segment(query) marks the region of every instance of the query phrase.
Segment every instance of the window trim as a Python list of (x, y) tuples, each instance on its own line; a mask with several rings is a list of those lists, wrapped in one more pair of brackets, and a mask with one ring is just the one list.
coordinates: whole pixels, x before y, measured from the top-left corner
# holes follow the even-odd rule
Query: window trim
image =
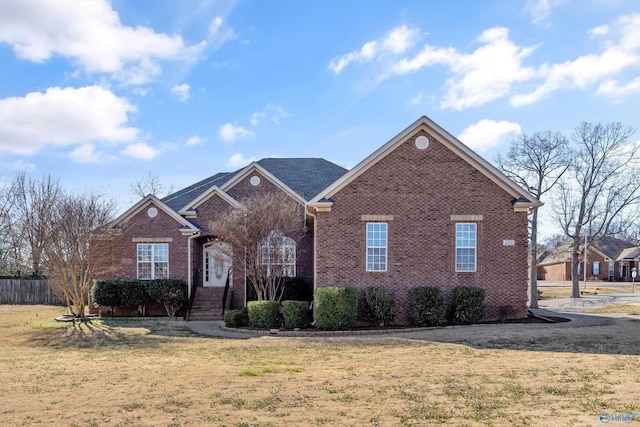
[[(169, 258), (169, 247), (168, 243), (157, 243), (148, 242), (144, 243), (137, 243), (136, 248), (136, 276), (137, 280), (147, 280), (164, 279), (170, 277), (169, 269), (170, 265)], [(140, 278), (140, 265), (139, 252), (141, 246), (151, 246), (151, 273), (149, 278)], [(155, 246), (162, 246), (166, 247), (166, 265), (167, 265), (165, 277), (157, 277), (155, 271)], [(141, 261), (144, 263), (149, 263), (149, 261)]]
[[(389, 226), (388, 222), (367, 222), (365, 232), (365, 268), (366, 272), (383, 273), (388, 271), (388, 262), (389, 240)], [(370, 226), (374, 225), (384, 225), (384, 246), (374, 245), (369, 246), (369, 240)], [(369, 263), (369, 249), (384, 249), (384, 269), (370, 269), (370, 263), (372, 266), (377, 263), (373, 262)], [(372, 233), (376, 230), (371, 230)], [(372, 257), (377, 255), (371, 255)]]
[[(454, 257), (455, 273), (478, 273), (478, 223), (474, 222), (455, 222), (455, 248)], [(474, 237), (473, 241), (474, 245), (472, 246), (458, 246), (458, 225), (469, 225), (473, 226)], [(473, 249), (473, 269), (460, 269), (458, 259), (458, 249)]]
[[(283, 235), (279, 230), (274, 230), (269, 235), (269, 236), (261, 241), (258, 246), (259, 265), (266, 268), (267, 276), (271, 276), (272, 265), (270, 255), (265, 262), (265, 248), (269, 254), (273, 248), (271, 244), (272, 240), (272, 235), (275, 233), (279, 233), (282, 240), (281, 248), (282, 260), (277, 264), (274, 263), (273, 266), (278, 267), (283, 271), (288, 271), (289, 268), (292, 268), (292, 275), (285, 275), (281, 277), (296, 277), (297, 271), (297, 244), (293, 239)], [(292, 262), (287, 262), (287, 253), (288, 249), (292, 255)]]

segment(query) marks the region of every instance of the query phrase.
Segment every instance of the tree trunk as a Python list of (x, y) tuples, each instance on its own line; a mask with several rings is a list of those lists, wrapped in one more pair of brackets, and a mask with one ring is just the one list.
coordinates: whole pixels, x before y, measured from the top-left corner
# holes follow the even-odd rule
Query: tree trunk
[(580, 235), (580, 231), (575, 234), (579, 237), (574, 238), (572, 254), (572, 264), (571, 268), (572, 284), (572, 298), (580, 298), (579, 279), (578, 267), (579, 263), (579, 257)]

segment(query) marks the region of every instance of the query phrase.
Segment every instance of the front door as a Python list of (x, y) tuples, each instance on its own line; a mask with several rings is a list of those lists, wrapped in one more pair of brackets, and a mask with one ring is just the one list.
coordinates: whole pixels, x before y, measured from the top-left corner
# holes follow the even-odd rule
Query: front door
[(621, 273), (621, 277), (627, 279), (625, 278), (629, 277), (629, 262), (623, 262), (622, 265)]
[(209, 245), (205, 245), (203, 252), (203, 286), (225, 286), (228, 274), (232, 264), (231, 259), (231, 250), (228, 244), (218, 242)]

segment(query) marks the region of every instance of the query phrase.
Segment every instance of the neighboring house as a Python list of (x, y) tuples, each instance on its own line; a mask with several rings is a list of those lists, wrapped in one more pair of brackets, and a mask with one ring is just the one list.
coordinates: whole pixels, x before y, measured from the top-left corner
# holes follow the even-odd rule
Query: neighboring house
[[(586, 277), (591, 280), (632, 281), (631, 268), (638, 268), (640, 261), (640, 250), (635, 244), (611, 237), (600, 237), (590, 244), (587, 252)], [(572, 243), (566, 243), (542, 255), (538, 261), (537, 274), (539, 280), (551, 280), (555, 281), (572, 280), (571, 267), (571, 261)], [(584, 276), (584, 261), (582, 253), (579, 258), (578, 274), (581, 280)], [(582, 242), (581, 251), (584, 246)]]
[[(308, 232), (295, 251), (295, 274), (312, 281), (315, 287), (346, 285), (359, 287), (380, 286), (395, 290), (398, 312), (396, 323), (407, 323), (408, 292), (413, 286), (440, 286), (448, 300), (455, 286), (476, 286), (485, 289), (488, 318), (525, 317), (527, 313), (527, 214), (542, 204), (430, 119), (423, 116), (349, 171), (323, 159), (261, 159), (234, 173), (220, 173), (161, 199), (149, 195), (104, 228), (104, 245), (110, 245), (111, 253), (100, 278), (128, 277), (139, 278), (169, 277), (187, 280), (191, 292), (197, 288), (195, 299), (209, 297), (209, 304), (199, 304), (215, 316), (220, 316), (223, 286), (230, 260), (220, 262), (219, 240), (209, 234), (207, 224), (230, 209), (240, 207), (244, 198), (260, 192), (283, 191), (304, 206)], [(246, 300), (242, 259), (239, 255), (232, 263), (233, 281), (230, 300), (233, 307), (242, 307)]]

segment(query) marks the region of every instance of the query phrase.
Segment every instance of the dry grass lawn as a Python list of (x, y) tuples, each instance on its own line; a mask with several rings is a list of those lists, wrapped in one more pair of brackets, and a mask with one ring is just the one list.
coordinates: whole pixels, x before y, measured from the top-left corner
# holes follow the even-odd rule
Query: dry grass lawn
[(214, 339), (193, 335), (182, 321), (154, 320), (110, 320), (61, 325), (50, 320), (62, 313), (62, 308), (39, 306), (0, 306), (0, 423), (4, 426), (40, 425), (91, 426), (215, 426), (346, 425), (358, 426), (437, 425), (600, 425), (599, 413), (640, 413), (640, 322), (617, 318), (609, 325), (588, 328), (544, 327), (538, 325), (495, 325), (437, 328), (405, 335), (350, 338), (255, 338), (244, 340)]
[[(561, 298), (570, 298), (572, 294), (572, 288), (570, 287), (540, 287), (538, 288), (541, 292), (538, 300), (543, 300)], [(581, 284), (580, 294), (584, 296), (593, 295), (614, 294), (623, 293), (626, 291), (613, 288), (602, 288), (598, 287), (594, 288), (588, 288), (584, 289)]]

